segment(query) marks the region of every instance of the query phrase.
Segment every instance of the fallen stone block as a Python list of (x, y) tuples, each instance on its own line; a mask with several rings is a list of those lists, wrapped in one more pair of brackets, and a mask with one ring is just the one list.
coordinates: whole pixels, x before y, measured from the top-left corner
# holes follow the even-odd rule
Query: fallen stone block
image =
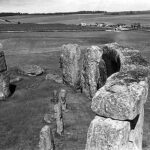
[(40, 66), (34, 65), (24, 65), (26, 66), (22, 66), (19, 68), (22, 73), (29, 76), (36, 76), (41, 75), (44, 71)]

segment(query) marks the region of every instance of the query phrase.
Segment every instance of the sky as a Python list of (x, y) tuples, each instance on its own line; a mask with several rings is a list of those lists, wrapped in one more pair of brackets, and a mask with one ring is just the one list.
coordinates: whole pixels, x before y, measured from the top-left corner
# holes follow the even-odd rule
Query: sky
[(0, 0), (0, 12), (13, 12), (32, 13), (45, 13), (64, 12), (70, 12), (86, 10), (92, 11), (96, 10), (105, 11), (127, 11), (146, 10), (150, 10), (150, 0)]

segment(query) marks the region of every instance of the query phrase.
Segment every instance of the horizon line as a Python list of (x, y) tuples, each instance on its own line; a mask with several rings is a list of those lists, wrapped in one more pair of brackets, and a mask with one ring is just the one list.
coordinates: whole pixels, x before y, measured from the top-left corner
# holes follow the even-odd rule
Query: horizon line
[(22, 14), (52, 14), (63, 13), (61, 14), (66, 13), (73, 13), (88, 12), (94, 12), (109, 13), (114, 13), (129, 12), (146, 12), (150, 11), (150, 10), (138, 10), (134, 11), (136, 10), (132, 10), (118, 11), (112, 11), (98, 10), (83, 10), (79, 11), (70, 11), (70, 12), (68, 11), (64, 11), (60, 12), (62, 11), (50, 12), (37, 12), (33, 13), (23, 12), (18, 11), (20, 12), (14, 12), (10, 11), (10, 12), (9, 11), (5, 12), (0, 12), (1, 13), (18, 13), (19, 15), (19, 13)]

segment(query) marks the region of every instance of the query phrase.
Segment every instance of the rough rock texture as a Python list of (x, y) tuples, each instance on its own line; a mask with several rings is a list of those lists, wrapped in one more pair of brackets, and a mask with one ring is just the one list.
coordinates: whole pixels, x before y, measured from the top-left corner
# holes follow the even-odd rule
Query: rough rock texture
[(62, 78), (58, 75), (49, 73), (49, 74), (46, 75), (46, 80), (53, 80), (58, 83), (63, 83), (63, 82)]
[(119, 57), (120, 61), (120, 71), (126, 72), (127, 71), (131, 69), (133, 69), (140, 66), (148, 67), (148, 62), (142, 57), (140, 52), (138, 51), (140, 50), (134, 50), (133, 48), (129, 48), (118, 45), (120, 44), (114, 43), (110, 43), (112, 44), (105, 44), (103, 47), (103, 49), (110, 51), (112, 51), (117, 54), (116, 55), (117, 57), (115, 58)]
[(142, 150), (142, 145), (143, 131), (144, 115), (144, 109), (143, 107), (139, 115), (137, 115), (137, 117), (133, 120), (131, 122), (131, 129), (129, 137), (129, 143), (132, 143), (135, 150)]
[(123, 47), (116, 43), (110, 43), (112, 44), (107, 44), (98, 46), (84, 47), (79, 47), (78, 45), (74, 44), (63, 45), (62, 50), (61, 59), (63, 59), (62, 61), (63, 79), (67, 84), (71, 85), (77, 89), (77, 87), (80, 87), (81, 91), (86, 94), (89, 98), (93, 98), (94, 95), (98, 89), (102, 87), (105, 83), (107, 78), (108, 77), (117, 72), (126, 72), (137, 69), (146, 72), (147, 68), (148, 68), (148, 64), (141, 55), (138, 50), (136, 50), (129, 48)]
[(0, 43), (0, 49), (4, 48), (3, 47), (2, 43)]
[(53, 116), (54, 117), (52, 114), (50, 114), (46, 113), (44, 116), (44, 121), (49, 124), (51, 124), (54, 120)]
[(9, 90), (10, 86), (10, 81), (9, 76), (8, 76), (5, 74), (0, 74), (0, 100), (5, 100), (10, 94), (10, 88)]
[(60, 135), (62, 135), (64, 127), (63, 120), (62, 107), (60, 102), (54, 105), (54, 110), (55, 114), (54, 115), (56, 119), (57, 133)]
[(103, 50), (102, 59), (105, 61), (107, 78), (105, 85), (98, 90), (95, 94), (93, 98), (91, 107), (94, 112), (98, 115), (91, 123), (88, 131), (87, 138), (86, 150), (142, 150), (143, 123), (144, 121), (144, 105), (147, 99), (148, 93), (148, 79), (150, 71), (148, 64), (141, 55), (138, 50), (134, 50), (129, 48), (122, 47), (116, 43), (107, 44), (100, 46)]
[(63, 81), (70, 85), (71, 86), (75, 87), (76, 89), (79, 86), (80, 82), (80, 60), (81, 52), (80, 47), (76, 44), (69, 44), (67, 45), (63, 45), (62, 48), (63, 62), (62, 67), (63, 77)]
[(57, 90), (53, 90), (51, 102), (58, 103), (58, 91)]
[(68, 92), (64, 89), (61, 89), (59, 93), (59, 101), (61, 105), (63, 111), (66, 111), (67, 107), (66, 99), (67, 93)]
[[(81, 84), (82, 90), (87, 96), (92, 97), (93, 97), (97, 90), (98, 89), (102, 86), (102, 83), (100, 82), (101, 78), (106, 79), (106, 74), (104, 74), (106, 70), (104, 61), (103, 63), (102, 60), (102, 51), (99, 47), (95, 46), (92, 46), (86, 50), (82, 59), (83, 59), (82, 63), (81, 80)], [(99, 64), (101, 64), (101, 71), (100, 73)], [(104, 80), (103, 82), (105, 82)]]
[(23, 74), (30, 76), (36, 76), (41, 74), (45, 71), (39, 66), (35, 65), (26, 65), (21, 67), (20, 66), (20, 70), (21, 70)]
[(40, 135), (39, 148), (39, 150), (54, 150), (54, 141), (52, 132), (50, 126), (46, 125), (41, 129)]
[(4, 52), (2, 50), (0, 53), (0, 73), (6, 71), (7, 69), (6, 60), (5, 59)]
[(123, 121), (113, 120), (109, 118), (105, 118), (97, 116), (96, 116), (92, 122), (91, 123), (88, 131), (87, 138), (87, 142), (85, 150), (121, 150), (121, 147), (125, 145), (128, 141), (130, 130), (130, 123), (126, 121), (122, 122)]
[(24, 79), (20, 76), (16, 76), (18, 77), (15, 77), (11, 79), (10, 78), (10, 83), (13, 83), (18, 82)]
[[(113, 75), (109, 78), (108, 78), (106, 83), (103, 87), (99, 89), (95, 95), (92, 100), (92, 105), (91, 107), (94, 112), (99, 115), (115, 119), (122, 120), (127, 120), (127, 119), (131, 120), (135, 118), (141, 111), (141, 110), (143, 107), (143, 105), (146, 101), (148, 93), (148, 84), (146, 78), (144, 81), (140, 81), (136, 82), (136, 78), (135, 80), (134, 76), (129, 76), (130, 72), (127, 74), (125, 74), (120, 72)], [(116, 77), (119, 76), (121, 75), (121, 79)]]

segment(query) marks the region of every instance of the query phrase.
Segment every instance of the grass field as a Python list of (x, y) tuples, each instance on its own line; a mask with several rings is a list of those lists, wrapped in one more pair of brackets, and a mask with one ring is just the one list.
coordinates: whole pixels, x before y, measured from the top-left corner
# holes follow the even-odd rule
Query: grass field
[[(150, 61), (150, 36), (149, 32), (134, 31), (117, 33), (113, 32), (106, 32), (102, 31), (100, 32), (37, 32), (15, 33), (0, 33), (0, 41), (3, 45), (3, 49), (5, 53), (8, 67), (12, 74), (17, 74), (14, 69), (18, 66), (21, 66), (25, 64), (37, 64), (44, 68), (47, 71), (42, 76), (34, 77), (23, 77), (22, 81), (15, 83), (16, 87), (15, 93), (5, 102), (0, 102), (0, 150), (37, 150), (40, 129), (44, 126), (43, 118), (44, 114), (48, 112), (49, 106), (52, 111), (53, 105), (54, 104), (48, 105), (51, 97), (53, 89), (66, 88), (69, 92), (68, 98), (69, 112), (64, 114), (65, 132), (63, 137), (59, 137), (55, 135), (56, 150), (84, 150), (86, 141), (86, 134), (91, 120), (93, 119), (94, 115), (91, 110), (90, 106), (90, 102), (84, 95), (75, 92), (71, 89), (62, 84), (59, 84), (52, 81), (45, 80), (45, 75), (48, 73), (55, 73), (61, 75), (61, 72), (59, 68), (59, 62), (60, 48), (63, 44), (72, 43), (76, 43), (80, 45), (96, 45), (113, 42), (117, 42), (122, 45), (131, 47), (135, 47), (135, 49), (139, 49), (143, 55)], [(145, 109), (144, 135), (143, 140), (143, 150), (149, 150), (150, 142), (150, 119), (149, 115), (150, 111), (150, 96), (149, 97)], [(55, 132), (55, 123), (52, 123), (53, 132)]]
[(12, 22), (12, 23), (16, 23), (19, 21), (23, 23), (33, 23), (44, 24), (55, 23), (72, 24), (79, 24), (82, 22), (90, 23), (93, 22), (104, 22), (108, 24), (112, 24), (123, 23), (130, 25), (132, 23), (139, 22), (144, 25), (149, 25), (150, 23), (150, 14), (131, 15), (107, 15), (109, 16), (105, 15), (105, 16), (102, 14), (86, 14), (78, 15), (80, 14), (76, 14), (74, 15), (69, 15), (51, 16), (46, 15), (48, 16), (42, 15), (38, 16), (32, 15), (18, 16), (2, 17), (0, 18), (6, 19)]

